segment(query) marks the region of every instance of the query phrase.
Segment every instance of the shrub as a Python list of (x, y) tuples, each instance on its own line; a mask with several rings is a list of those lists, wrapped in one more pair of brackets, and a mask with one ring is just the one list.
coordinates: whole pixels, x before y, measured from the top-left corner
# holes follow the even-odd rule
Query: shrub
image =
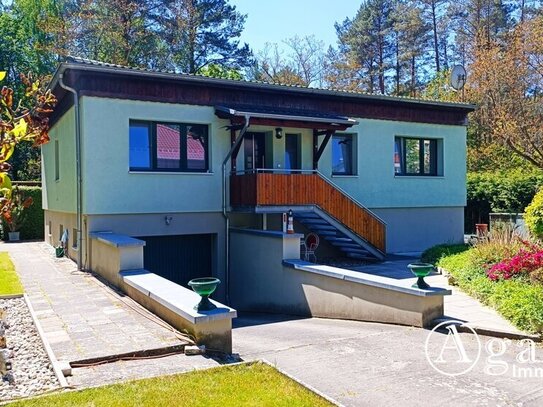
[(469, 246), (464, 244), (457, 244), (453, 245), (444, 244), (440, 245), (434, 246), (424, 251), (421, 256), (421, 261), (423, 262), (430, 263), (435, 265), (442, 257), (444, 257), (463, 252), (469, 249)]
[[(438, 261), (438, 265), (448, 271), (454, 279), (455, 284), (468, 294), (476, 298), (485, 304), (491, 306), (520, 329), (530, 332), (543, 332), (543, 290), (540, 284), (533, 284), (524, 279), (516, 279), (493, 281), (488, 278), (475, 247), (465, 252), (443, 257)], [(488, 244), (486, 248), (492, 247)]]
[(495, 287), (489, 298), (489, 304), (495, 307), (499, 312), (516, 326), (521, 329), (532, 332), (543, 332), (543, 291), (539, 285), (531, 285), (521, 281), (510, 280), (493, 283)]
[[(44, 239), (44, 212), (42, 208), (42, 197), (41, 188), (36, 186), (18, 186), (19, 190), (24, 193), (24, 195), (32, 198), (33, 204), (28, 208), (25, 221), (20, 230), (21, 239)], [(7, 232), (8, 228), (4, 220), (2, 223), (2, 229), (4, 233), (3, 239), (7, 239)]]
[(531, 203), (526, 207), (525, 214), (524, 218), (527, 225), (532, 234), (539, 238), (543, 238), (543, 189), (541, 189), (534, 197)]
[(465, 212), (465, 231), (472, 233), (475, 223), (489, 223), (489, 213), (494, 212), (522, 213), (526, 207), (532, 200), (537, 191), (543, 184), (543, 173), (540, 171), (510, 171), (506, 173), (469, 173), (467, 177), (467, 204)]
[(519, 253), (509, 259), (504, 260), (492, 266), (487, 272), (489, 278), (494, 281), (501, 279), (507, 280), (510, 279), (514, 276), (523, 273), (528, 274), (543, 267), (543, 251), (541, 250), (532, 253), (522, 249)]

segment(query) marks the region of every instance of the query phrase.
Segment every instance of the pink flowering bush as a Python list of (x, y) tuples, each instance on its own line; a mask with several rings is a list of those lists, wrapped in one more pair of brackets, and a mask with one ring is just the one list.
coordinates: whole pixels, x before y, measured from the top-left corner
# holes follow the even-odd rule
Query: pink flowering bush
[(543, 267), (543, 248), (533, 243), (523, 241), (523, 248), (518, 251), (515, 255), (499, 262), (490, 267), (487, 271), (487, 275), (491, 280), (496, 281), (501, 279), (508, 280), (517, 275), (528, 275), (533, 272), (539, 272)]

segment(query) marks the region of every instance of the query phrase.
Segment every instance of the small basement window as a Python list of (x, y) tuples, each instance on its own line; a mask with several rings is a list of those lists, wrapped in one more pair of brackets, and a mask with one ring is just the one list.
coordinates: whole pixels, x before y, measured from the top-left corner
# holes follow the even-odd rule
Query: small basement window
[(410, 137), (395, 137), (394, 160), (394, 171), (395, 175), (418, 176), (435, 176), (442, 175), (442, 166), (440, 160), (442, 145), (442, 140), (438, 139), (412, 138)]
[(77, 236), (78, 236), (76, 227), (75, 229), (74, 227), (72, 230), (72, 248), (75, 250), (77, 250), (78, 246), (78, 241)]
[(60, 155), (59, 148), (59, 141), (55, 139), (54, 144), (54, 161), (55, 177), (55, 181), (59, 181), (60, 177), (60, 160), (59, 153)]

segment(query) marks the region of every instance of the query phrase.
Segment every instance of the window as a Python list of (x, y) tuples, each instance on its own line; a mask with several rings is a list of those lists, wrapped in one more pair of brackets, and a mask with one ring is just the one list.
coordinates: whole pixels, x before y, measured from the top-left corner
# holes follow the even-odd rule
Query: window
[(55, 181), (58, 181), (60, 178), (60, 170), (59, 165), (60, 167), (59, 154), (59, 141), (55, 139), (54, 146), (54, 156), (55, 176)]
[(356, 175), (356, 164), (354, 142), (354, 135), (334, 135), (332, 138), (332, 175)]
[(51, 236), (52, 234), (52, 222), (50, 221), (48, 221), (48, 236)]
[(74, 227), (72, 230), (72, 248), (76, 250), (77, 250), (78, 246), (78, 240), (77, 236), (78, 236), (76, 227), (75, 229)]
[(285, 139), (285, 169), (301, 169), (301, 165), (300, 152), (301, 151), (300, 144), (300, 136), (297, 134), (286, 134)]
[(130, 170), (142, 171), (207, 172), (209, 168), (208, 159), (208, 125), (202, 125), (131, 121), (129, 135), (129, 146)]
[(396, 137), (395, 141), (394, 160), (394, 169), (395, 175), (433, 176), (439, 175), (438, 164), (438, 148), (441, 144), (441, 140), (433, 139), (412, 138), (402, 137)]

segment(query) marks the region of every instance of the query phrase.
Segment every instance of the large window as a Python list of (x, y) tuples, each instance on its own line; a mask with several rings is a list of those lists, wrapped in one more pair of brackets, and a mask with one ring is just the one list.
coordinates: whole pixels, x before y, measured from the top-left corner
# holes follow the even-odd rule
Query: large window
[(395, 175), (433, 176), (439, 175), (438, 166), (438, 145), (441, 140), (433, 139), (399, 137), (395, 137), (394, 164)]
[(209, 168), (208, 161), (209, 152), (208, 145), (208, 126), (195, 124), (131, 121), (129, 136), (130, 170), (142, 171), (207, 172)]
[(353, 135), (334, 135), (332, 138), (332, 175), (356, 175), (356, 160), (355, 147), (354, 145), (355, 139)]

